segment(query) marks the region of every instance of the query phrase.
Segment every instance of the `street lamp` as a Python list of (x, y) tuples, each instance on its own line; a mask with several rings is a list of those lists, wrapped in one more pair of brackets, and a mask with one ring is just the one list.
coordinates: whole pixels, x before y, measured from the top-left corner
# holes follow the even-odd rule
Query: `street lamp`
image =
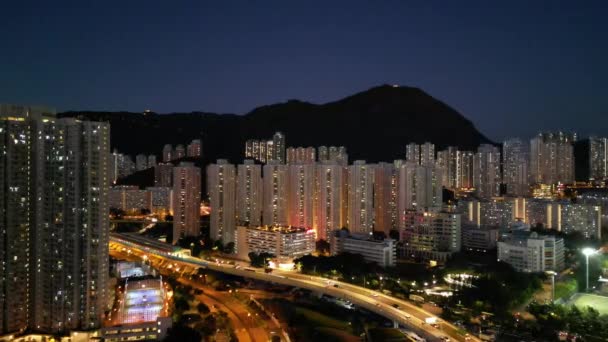
[(586, 258), (586, 292), (589, 292), (589, 258), (592, 254), (593, 256), (597, 251), (591, 248), (584, 248), (582, 251)]
[(552, 271), (545, 271), (546, 274), (551, 276), (552, 283), (552, 288), (551, 303), (553, 304), (555, 301), (555, 277), (557, 274), (556, 272)]

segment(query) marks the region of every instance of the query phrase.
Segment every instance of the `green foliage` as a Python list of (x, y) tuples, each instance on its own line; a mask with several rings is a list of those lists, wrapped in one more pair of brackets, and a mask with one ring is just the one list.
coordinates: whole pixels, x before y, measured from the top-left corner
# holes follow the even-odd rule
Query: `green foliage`
[(330, 244), (326, 240), (322, 239), (316, 241), (316, 251), (320, 253), (321, 254), (329, 254), (330, 252)]
[(275, 257), (273, 254), (264, 252), (262, 253), (250, 252), (248, 255), (250, 259), (251, 265), (251, 266), (256, 267), (267, 267), (269, 264), (269, 260)]
[(201, 302), (197, 306), (197, 310), (200, 314), (204, 315), (210, 313), (210, 311), (209, 307), (205, 304)]
[(574, 279), (566, 279), (568, 280), (560, 281), (556, 282), (555, 287), (555, 298), (556, 300), (562, 298), (566, 299), (573, 295), (577, 290), (578, 286), (577, 285), (577, 281)]
[(176, 312), (178, 313), (182, 313), (188, 310), (189, 310), (190, 306), (188, 301), (184, 298), (183, 297), (179, 297), (174, 299), (174, 307)]
[(499, 316), (507, 315), (507, 311), (529, 300), (535, 292), (541, 288), (541, 275), (516, 272), (511, 266), (505, 263), (499, 262), (493, 272), (482, 274), (477, 278), (473, 280), (474, 288), (464, 288), (458, 297), (464, 305), (472, 308), (474, 314), (478, 314), (482, 311), (491, 312)]
[(233, 254), (235, 250), (235, 244), (234, 242), (230, 242), (224, 246), (223, 252), (227, 254)]
[(557, 331), (567, 331), (572, 334), (580, 334), (585, 341), (598, 341), (608, 339), (608, 315), (600, 315), (595, 309), (588, 307), (582, 310), (574, 306), (568, 307), (560, 305), (531, 303), (528, 311), (535, 316), (536, 320), (529, 328), (532, 335), (540, 339), (547, 340), (555, 339)]
[(174, 324), (168, 331), (167, 335), (163, 341), (168, 342), (173, 342), (194, 341), (200, 341), (202, 337), (200, 333), (193, 329), (185, 325), (179, 324)]

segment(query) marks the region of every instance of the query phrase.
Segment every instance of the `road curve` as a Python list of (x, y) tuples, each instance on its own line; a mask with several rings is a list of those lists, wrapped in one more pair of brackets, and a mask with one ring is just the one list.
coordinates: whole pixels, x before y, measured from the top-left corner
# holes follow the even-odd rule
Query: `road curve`
[(408, 302), (371, 290), (347, 283), (332, 280), (320, 277), (313, 277), (295, 272), (276, 270), (271, 273), (265, 273), (263, 269), (257, 269), (250, 267), (238, 267), (218, 258), (218, 263), (187, 256), (176, 256), (164, 251), (157, 250), (152, 247), (136, 243), (123, 239), (116, 234), (111, 234), (110, 241), (111, 247), (129, 249), (134, 253), (151, 256), (168, 261), (177, 265), (195, 268), (204, 268), (224, 273), (306, 289), (330, 296), (346, 299), (357, 305), (409, 328), (424, 335), (428, 340), (439, 341), (446, 336), (455, 341), (472, 341), (477, 342), (481, 340), (474, 336), (470, 335), (466, 338), (458, 333), (459, 329), (448, 322), (441, 320), (441, 330), (430, 326), (424, 322), (424, 318), (436, 316)]

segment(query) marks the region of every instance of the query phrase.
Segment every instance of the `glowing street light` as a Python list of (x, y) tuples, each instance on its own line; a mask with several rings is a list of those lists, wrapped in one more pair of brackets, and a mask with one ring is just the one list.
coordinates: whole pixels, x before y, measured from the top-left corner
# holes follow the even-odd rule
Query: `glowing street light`
[(584, 248), (582, 251), (586, 258), (586, 292), (589, 292), (589, 257), (597, 253), (597, 251), (592, 248)]

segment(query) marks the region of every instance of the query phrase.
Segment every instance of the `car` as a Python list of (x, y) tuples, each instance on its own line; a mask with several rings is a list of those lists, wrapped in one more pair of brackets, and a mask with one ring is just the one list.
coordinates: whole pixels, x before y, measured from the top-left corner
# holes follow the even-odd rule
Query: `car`
[(444, 336), (440, 337), (441, 342), (442, 341), (446, 341), (446, 342), (450, 341), (450, 338), (446, 336)]
[(395, 303), (391, 305), (393, 306), (393, 307), (397, 309), (399, 309), (400, 308), (398, 304)]
[(338, 288), (339, 288), (339, 285), (338, 284), (334, 284), (333, 287)]
[(378, 294), (377, 293), (371, 292), (370, 294), (374, 297), (378, 297)]
[(380, 303), (376, 302), (375, 305), (376, 306), (380, 306)]

